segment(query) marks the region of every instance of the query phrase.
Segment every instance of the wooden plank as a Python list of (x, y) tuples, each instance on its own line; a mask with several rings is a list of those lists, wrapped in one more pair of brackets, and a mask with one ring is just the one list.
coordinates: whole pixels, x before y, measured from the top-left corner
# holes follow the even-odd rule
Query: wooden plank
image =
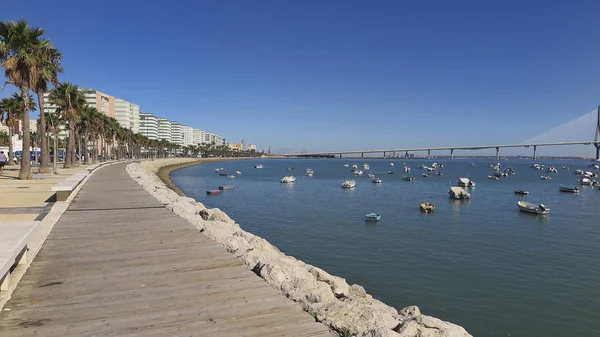
[(88, 181), (58, 223), (6, 306), (12, 310), (0, 312), (0, 335), (13, 336), (41, 335), (45, 336), (88, 335), (159, 336), (188, 335), (233, 336), (334, 336), (326, 326), (316, 322), (294, 302), (286, 298), (253, 273), (237, 259), (218, 244), (197, 231), (184, 220), (162, 208), (160, 204), (137, 185), (124, 170), (124, 165), (113, 165), (95, 173)]

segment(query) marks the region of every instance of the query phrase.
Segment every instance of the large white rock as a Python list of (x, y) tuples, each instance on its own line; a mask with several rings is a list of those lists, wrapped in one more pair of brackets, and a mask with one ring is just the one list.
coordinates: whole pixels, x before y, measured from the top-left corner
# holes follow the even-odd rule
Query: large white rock
[(333, 293), (337, 298), (346, 297), (349, 293), (350, 287), (343, 278), (331, 275), (323, 270), (317, 267), (309, 266), (308, 270), (316, 279), (318, 281), (324, 282), (329, 285)]

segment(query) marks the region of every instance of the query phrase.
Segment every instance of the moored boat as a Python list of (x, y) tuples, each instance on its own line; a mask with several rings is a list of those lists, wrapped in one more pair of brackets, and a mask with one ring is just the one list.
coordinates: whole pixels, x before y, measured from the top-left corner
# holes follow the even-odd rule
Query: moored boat
[(348, 163), (344, 163), (344, 167), (349, 167), (349, 164)]
[(377, 213), (370, 213), (365, 215), (365, 220), (368, 221), (379, 221), (381, 219), (381, 215)]
[(543, 180), (549, 180), (553, 179), (549, 176), (543, 176), (543, 175), (539, 177)]
[(286, 176), (281, 179), (281, 183), (291, 183), (295, 182), (296, 178), (293, 176)]
[(541, 215), (548, 214), (551, 210), (545, 206), (546, 205), (540, 204), (538, 205), (524, 201), (520, 200), (522, 201), (518, 201), (518, 206), (519, 210), (528, 213), (536, 214)]
[(368, 176), (369, 178), (373, 178), (376, 176), (372, 173), (369, 173)]
[(405, 181), (413, 182), (415, 179), (414, 177), (408, 176), (403, 176), (402, 180), (403, 179)]
[(431, 176), (430, 175), (429, 173), (423, 173), (422, 176), (423, 177), (427, 178)]
[(578, 181), (580, 184), (581, 185), (589, 186), (593, 185), (594, 181), (592, 179), (586, 178), (585, 177), (583, 178)]
[(261, 164), (257, 164), (259, 165), (255, 165), (254, 168), (258, 169), (262, 169), (263, 167), (263, 165)]
[(448, 193), (449, 193), (450, 198), (457, 199), (470, 199), (470, 193), (465, 190), (464, 188), (460, 187), (453, 187), (455, 186), (451, 187)]
[(426, 202), (424, 202), (420, 204), (420, 211), (424, 213), (430, 213), (434, 212), (435, 208), (435, 207), (432, 203)]
[(352, 169), (357, 169), (358, 167), (358, 165), (357, 164), (353, 164), (352, 167)]
[(394, 172), (390, 170), (386, 172), (388, 173), (386, 174), (393, 174)]
[(372, 181), (373, 182), (371, 183), (380, 184), (382, 183), (382, 179), (378, 178), (373, 178)]
[(390, 162), (390, 166), (394, 166), (394, 163), (392, 162)]
[(236, 176), (232, 174), (231, 174), (229, 175), (228, 176), (229, 179), (234, 179)]
[(222, 185), (224, 186), (219, 186), (218, 189), (220, 190), (224, 190), (233, 189), (234, 187), (234, 185)]
[(206, 193), (208, 195), (217, 195), (221, 193), (221, 190), (207, 190)]
[(488, 179), (495, 180), (500, 180), (500, 177), (499, 177), (495, 175), (492, 175), (488, 176)]
[(342, 183), (341, 187), (347, 189), (354, 188), (356, 184), (357, 183), (353, 180), (347, 180)]
[(241, 171), (237, 171), (235, 172), (237, 175), (241, 175)]
[(370, 169), (370, 165), (368, 163), (364, 163), (362, 166), (364, 170), (368, 170)]
[(516, 189), (514, 190), (514, 194), (523, 195), (528, 195), (529, 193), (529, 191), (522, 190)]
[(230, 174), (226, 173), (219, 173), (220, 176), (227, 176)]
[(476, 183), (467, 178), (459, 178), (457, 181), (457, 185), (461, 187), (474, 187)]
[(575, 187), (568, 187), (560, 185), (559, 189), (561, 192), (572, 193), (576, 194), (580, 192), (579, 188)]
[(352, 173), (355, 175), (363, 175), (363, 171), (361, 170), (357, 170)]

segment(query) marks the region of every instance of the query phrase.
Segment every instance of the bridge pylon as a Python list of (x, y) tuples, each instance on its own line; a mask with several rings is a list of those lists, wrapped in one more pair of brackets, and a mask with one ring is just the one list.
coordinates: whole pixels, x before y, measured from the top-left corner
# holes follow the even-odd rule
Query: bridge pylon
[(600, 143), (597, 141), (599, 141), (600, 131), (600, 105), (598, 105), (597, 112), (598, 116), (597, 117), (597, 126), (595, 134), (594, 143), (594, 145), (596, 149), (596, 154), (595, 159), (596, 161), (600, 161)]

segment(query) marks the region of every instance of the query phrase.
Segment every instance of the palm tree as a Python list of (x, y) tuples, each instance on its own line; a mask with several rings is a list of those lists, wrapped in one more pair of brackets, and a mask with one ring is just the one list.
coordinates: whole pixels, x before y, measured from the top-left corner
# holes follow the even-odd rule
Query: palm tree
[(25, 105), (24, 110), (26, 112), (23, 117), (23, 153), (20, 172), (19, 173), (19, 179), (31, 179), (29, 117), (30, 105), (30, 90), (35, 88), (39, 77), (38, 75), (41, 64), (38, 59), (40, 55), (44, 54), (48, 50), (54, 48), (49, 40), (41, 38), (44, 32), (44, 29), (29, 27), (27, 20), (16, 21), (0, 22), (0, 61), (5, 71), (5, 74), (9, 81), (20, 90), (20, 94)]
[(62, 124), (60, 117), (57, 113), (44, 113), (45, 117), (46, 129), (51, 131), (53, 135), (53, 171), (56, 175), (58, 172), (57, 168), (58, 156), (58, 133), (60, 132), (60, 128)]
[(55, 86), (59, 85), (58, 78), (58, 73), (62, 73), (63, 69), (60, 64), (63, 55), (55, 48), (48, 48), (39, 51), (38, 60), (39, 63), (37, 79), (33, 88), (38, 98), (38, 105), (40, 108), (40, 130), (41, 148), (40, 173), (46, 173), (50, 172), (49, 165), (49, 148), (46, 136), (47, 131), (46, 130), (45, 115), (43, 112), (43, 94), (48, 91), (48, 82)]
[(68, 123), (69, 132), (65, 160), (63, 168), (68, 168), (72, 167), (74, 160), (73, 152), (74, 152), (75, 128), (83, 107), (85, 104), (85, 97), (82, 91), (79, 90), (78, 86), (67, 82), (61, 83), (50, 92), (49, 101), (57, 107), (56, 112), (60, 114), (61, 118)]
[(16, 121), (21, 118), (18, 113), (19, 109), (19, 101), (13, 98), (3, 98), (0, 102), (0, 120), (5, 123), (8, 128), (8, 133), (9, 141), (8, 148), (9, 146), (8, 157), (8, 165), (14, 165), (14, 154), (12, 138), (13, 138), (13, 133)]

